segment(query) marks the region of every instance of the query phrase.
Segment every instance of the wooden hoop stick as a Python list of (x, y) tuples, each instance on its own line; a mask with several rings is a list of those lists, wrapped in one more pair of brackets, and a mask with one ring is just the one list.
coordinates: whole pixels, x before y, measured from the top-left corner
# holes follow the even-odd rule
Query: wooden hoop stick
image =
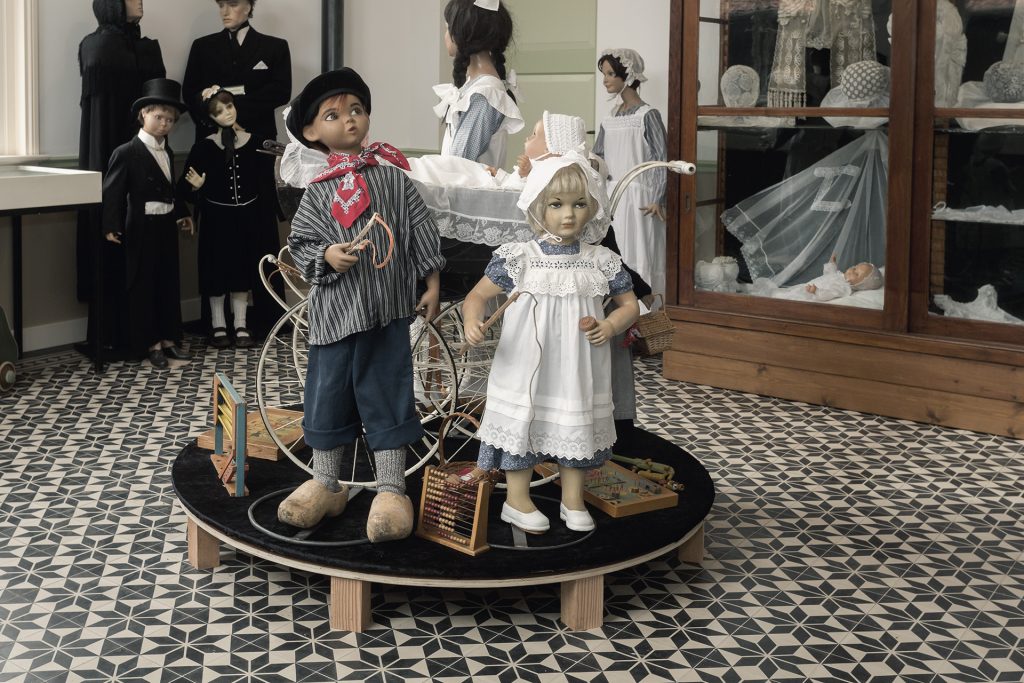
[[(517, 291), (511, 294), (508, 298), (483, 324), (480, 331), (485, 332), (498, 320), (505, 310), (505, 309), (519, 298), (521, 292)], [(463, 343), (458, 352), (459, 357), (463, 355), (472, 347), (468, 341)]]

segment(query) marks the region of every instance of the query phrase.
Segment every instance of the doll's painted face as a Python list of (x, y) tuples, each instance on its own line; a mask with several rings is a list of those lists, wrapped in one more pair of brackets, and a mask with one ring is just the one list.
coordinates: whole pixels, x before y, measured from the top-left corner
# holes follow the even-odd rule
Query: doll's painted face
[(576, 242), (590, 217), (591, 212), (587, 196), (583, 193), (570, 191), (554, 193), (548, 196), (544, 214), (545, 228), (551, 233), (563, 239), (561, 244), (572, 244)]
[(220, 127), (232, 127), (235, 123), (237, 119), (237, 112), (233, 101), (224, 102), (217, 100), (210, 110), (210, 116)]
[(873, 266), (869, 263), (863, 262), (847, 269), (844, 273), (845, 278), (849, 284), (854, 285), (859, 284), (873, 272)]
[(603, 77), (603, 84), (607, 92), (612, 93), (619, 93), (625, 88), (625, 80), (616, 75), (614, 69), (609, 61), (606, 60), (601, 64), (600, 71)]
[(143, 0), (125, 0), (126, 17), (128, 22), (138, 22), (143, 16)]
[(359, 98), (351, 94), (344, 94), (328, 99), (322, 103), (313, 121), (303, 129), (303, 136), (309, 141), (318, 143), (328, 148), (331, 153), (344, 153), (355, 154), (360, 152), (369, 129), (369, 116)]
[(218, 9), (224, 27), (231, 31), (237, 30), (249, 17), (252, 8), (249, 0), (217, 0)]
[(178, 118), (178, 112), (175, 108), (159, 105), (153, 105), (143, 108), (140, 114), (142, 121), (142, 129), (154, 137), (159, 140), (165, 138), (173, 128)]
[(526, 139), (524, 145), (524, 151), (527, 157), (534, 161), (550, 155), (543, 125), (543, 120), (538, 120), (531, 133)]

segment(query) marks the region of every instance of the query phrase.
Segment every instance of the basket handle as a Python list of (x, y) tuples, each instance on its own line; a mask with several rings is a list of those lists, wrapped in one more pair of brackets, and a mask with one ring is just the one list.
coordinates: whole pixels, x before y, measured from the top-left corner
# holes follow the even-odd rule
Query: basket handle
[(664, 301), (661, 293), (656, 293), (652, 298), (652, 303), (648, 311), (653, 312), (656, 310), (657, 306), (656, 304), (660, 304), (660, 308), (664, 308)]
[(473, 415), (463, 412), (452, 412), (444, 417), (438, 431), (438, 457), (442, 466), (448, 462), (445, 453), (444, 440), (452, 420), (456, 417), (466, 418), (473, 424), (475, 429), (478, 430), (480, 426), (479, 422)]

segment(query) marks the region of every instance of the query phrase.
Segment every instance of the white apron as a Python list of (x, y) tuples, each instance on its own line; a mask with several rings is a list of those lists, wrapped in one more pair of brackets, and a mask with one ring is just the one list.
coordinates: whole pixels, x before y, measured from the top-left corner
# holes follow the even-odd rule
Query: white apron
[(609, 292), (609, 281), (621, 268), (621, 259), (606, 248), (582, 243), (580, 254), (544, 255), (536, 241), (504, 245), (495, 252), (506, 259), (506, 268), (517, 290), (525, 293), (505, 310), (501, 335), (489, 375), (486, 406), (478, 434), (481, 441), (516, 455), (541, 453), (573, 460), (590, 460), (596, 452), (611, 447), (615, 440), (611, 380), (609, 344), (593, 347), (579, 329), (579, 320), (587, 315), (603, 320), (602, 301)]
[[(640, 211), (641, 207), (660, 202), (660, 191), (656, 184), (658, 176), (653, 171), (641, 175), (630, 183), (620, 200), (613, 219), (614, 232), (624, 262), (636, 271), (651, 287), (653, 293), (665, 293), (666, 225), (655, 216), (646, 216)], [(610, 196), (617, 181), (633, 168), (645, 161), (644, 117), (651, 107), (643, 104), (634, 114), (607, 117), (603, 122), (605, 151), (604, 156), (610, 175), (608, 186)]]
[(450, 156), (455, 133), (460, 115), (469, 109), (471, 97), (475, 94), (482, 95), (490, 105), (505, 117), (497, 132), (492, 135), (489, 145), (483, 154), (474, 161), (500, 169), (505, 165), (506, 156), (507, 136), (521, 130), (525, 124), (517, 105), (507, 93), (505, 84), (499, 79), (487, 74), (476, 77), (463, 85), (461, 89), (451, 84), (434, 85), (434, 90), (441, 100), (434, 108), (436, 115), (444, 118), (446, 125), (441, 148), (441, 156)]

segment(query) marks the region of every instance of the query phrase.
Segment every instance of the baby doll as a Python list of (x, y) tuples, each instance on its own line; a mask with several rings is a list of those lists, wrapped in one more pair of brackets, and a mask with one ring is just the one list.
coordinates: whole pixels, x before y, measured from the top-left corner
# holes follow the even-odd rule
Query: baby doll
[[(877, 267), (871, 263), (863, 262), (849, 268), (842, 272), (838, 271), (836, 257), (834, 253), (829, 261), (823, 267), (823, 275), (802, 286), (803, 293), (810, 296), (800, 296), (799, 298), (815, 301), (826, 301), (851, 295), (855, 291), (872, 290), (879, 289), (883, 284), (883, 276)], [(800, 294), (799, 285), (796, 294)]]
[(523, 153), (518, 156), (517, 163), (512, 172), (507, 174), (489, 166), (489, 171), (499, 179), (502, 189), (513, 189), (522, 191), (533, 162), (574, 151), (584, 155), (586, 150), (586, 132), (584, 120), (580, 117), (561, 114), (553, 114), (545, 110), (525, 140)]
[(224, 312), (225, 296), (230, 293), (235, 344), (240, 348), (254, 347), (255, 341), (245, 319), (251, 292), (258, 296), (262, 289), (258, 274), (258, 264), (263, 255), (277, 252), (279, 247), (274, 196), (272, 157), (259, 153), (254, 137), (238, 124), (233, 94), (215, 85), (203, 90), (201, 97), (205, 114), (219, 130), (199, 141), (191, 150), (180, 186), (183, 194), (188, 192), (198, 209), (199, 244), (198, 255), (200, 293), (209, 299), (211, 315), (211, 346), (218, 349), (230, 346)]
[(190, 360), (191, 356), (174, 345), (182, 333), (180, 298), (177, 227), (192, 233), (193, 225), (185, 203), (176, 199), (173, 179), (173, 155), (165, 141), (185, 107), (180, 98), (180, 85), (171, 79), (151, 79), (143, 84), (143, 95), (132, 104), (133, 115), (137, 116), (142, 127), (136, 137), (113, 150), (103, 184), (102, 196), (104, 233), (108, 241), (123, 246), (126, 266), (124, 302), (129, 349), (147, 357), (154, 368), (168, 368), (168, 359)]
[[(305, 388), (303, 429), (306, 443), (313, 448), (313, 477), (282, 501), (277, 514), (282, 522), (308, 529), (325, 517), (342, 513), (349, 493), (338, 481), (342, 458), (362, 432), (374, 454), (378, 487), (370, 509), (366, 530), (371, 543), (406, 538), (413, 528), (413, 507), (405, 492), (405, 447), (424, 436), (415, 408), (409, 330), (414, 311), (424, 311), (428, 319), (438, 314), (441, 258), (437, 230), (420, 196), (402, 169), (408, 169), (408, 162), (399, 150), (383, 142), (361, 147), (369, 129), (370, 89), (355, 71), (345, 68), (316, 76), (293, 102), (286, 126), (304, 144), (327, 153), (328, 168), (308, 185), (293, 220), (288, 240), (292, 258), (311, 287), (308, 298), (308, 364)], [(368, 256), (360, 257), (353, 251), (370, 241), (378, 255), (388, 252), (388, 231), (394, 236), (393, 258), (380, 268)], [(355, 244), (354, 239), (370, 221), (378, 223), (365, 239)], [(416, 280), (426, 279), (426, 291), (416, 304)]]
[[(643, 73), (644, 63), (640, 55), (632, 49), (620, 48), (603, 51), (597, 65), (607, 92), (621, 102), (601, 125), (591, 155), (602, 164), (607, 164), (607, 173), (601, 173), (608, 176), (610, 188), (632, 168), (646, 161), (667, 159), (666, 131), (659, 112), (641, 99), (637, 90), (646, 78)], [(666, 253), (665, 199), (666, 169), (656, 169), (646, 172), (625, 190), (617, 210), (616, 223), (619, 229), (623, 258), (635, 268), (656, 293), (665, 293)]]
[[(478, 435), (481, 442), (478, 468), (505, 470), (509, 494), (500, 518), (532, 534), (549, 530), (550, 522), (530, 501), (529, 486), (533, 465), (552, 457), (558, 462), (562, 485), (560, 516), (571, 530), (588, 531), (595, 525), (582, 499), (585, 470), (608, 460), (615, 439), (608, 341), (628, 328), (639, 316), (639, 307), (619, 257), (603, 247), (579, 242), (589, 221), (606, 221), (604, 182), (577, 151), (534, 163), (519, 201), (538, 238), (530, 242), (507, 244), (497, 249), (482, 278), (466, 298), (463, 308), (466, 341), (475, 346), (483, 340), (482, 319), (487, 301), (504, 292), (518, 291), (523, 295), (507, 309), (488, 381), (486, 405)], [(609, 295), (618, 306), (605, 318), (601, 302)], [(590, 315), (597, 324), (587, 332), (581, 332), (580, 320)]]
[(522, 130), (524, 123), (515, 100), (506, 89), (505, 51), (512, 36), (513, 28), (511, 16), (499, 0), (449, 0), (444, 9), (446, 28), (444, 38), (449, 56), (453, 58), (453, 83), (435, 86), (434, 91), (442, 99), (434, 108), (435, 114), (444, 120), (446, 125), (441, 154), (462, 157), (500, 168), (505, 164), (507, 136)]

